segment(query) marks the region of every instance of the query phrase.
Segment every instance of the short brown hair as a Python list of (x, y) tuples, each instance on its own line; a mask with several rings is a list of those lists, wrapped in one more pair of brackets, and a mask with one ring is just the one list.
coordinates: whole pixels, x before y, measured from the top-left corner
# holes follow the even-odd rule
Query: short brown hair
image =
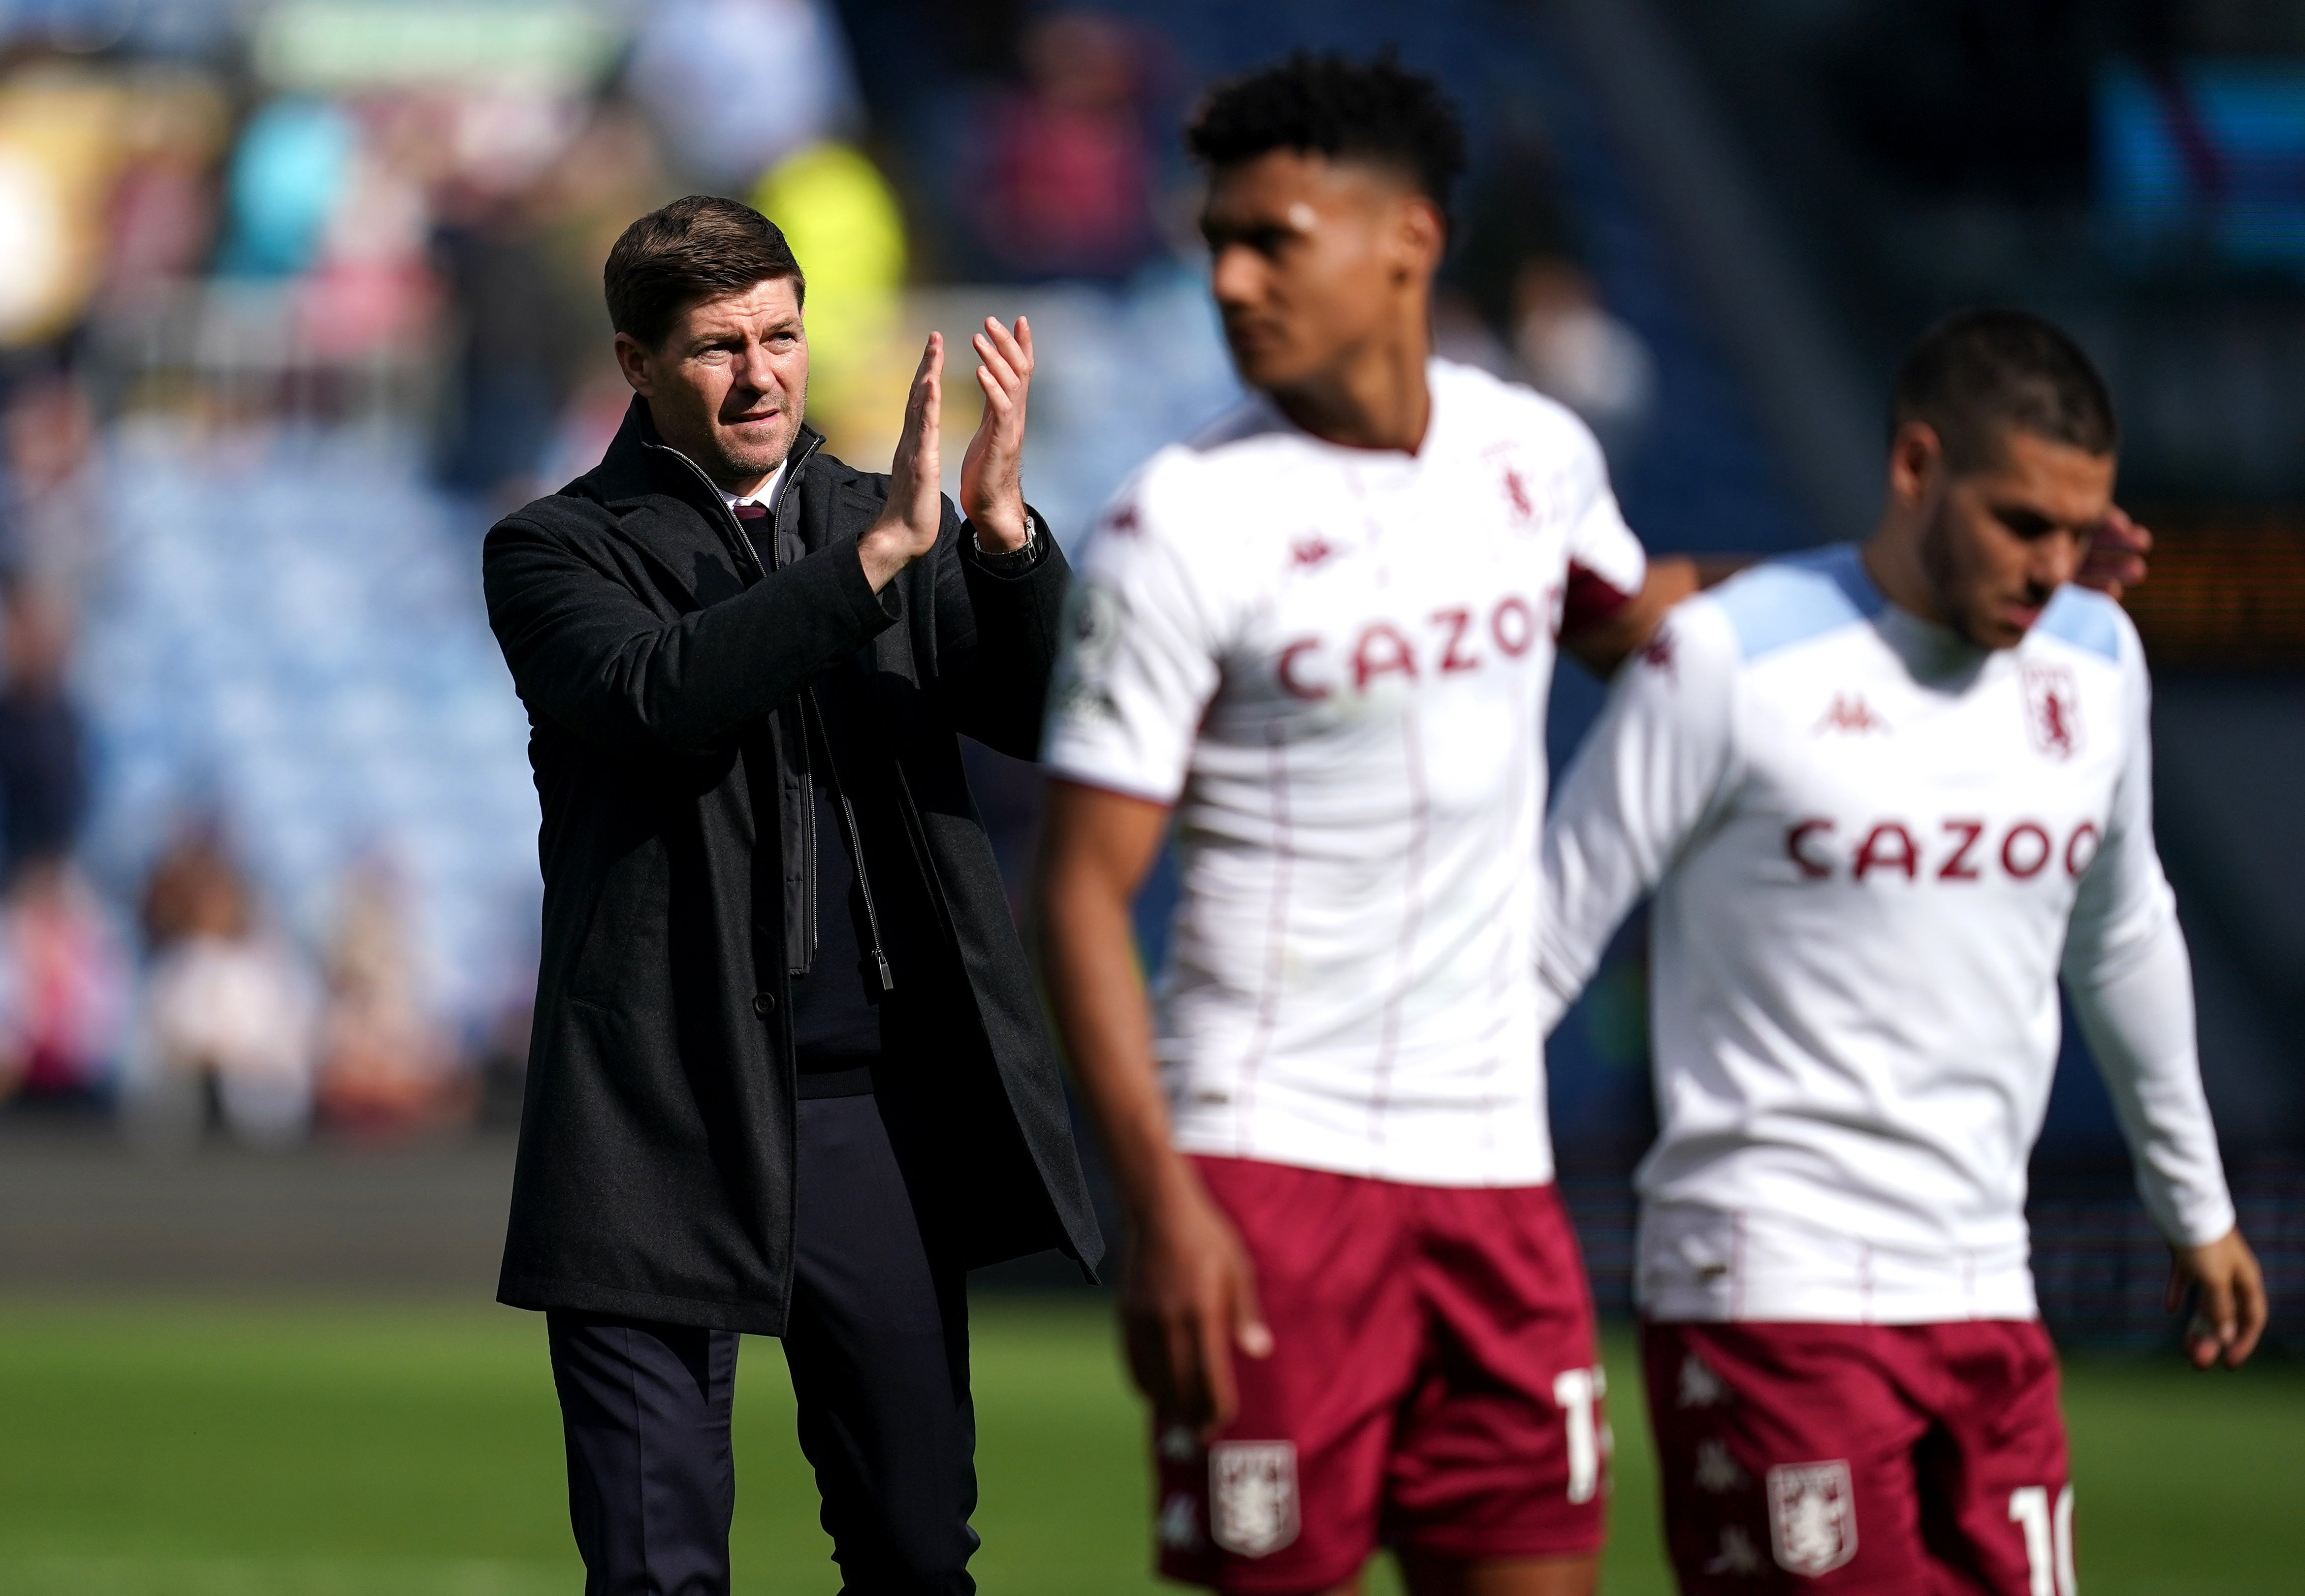
[(1888, 423), (1892, 439), (1906, 422), (1923, 421), (1937, 432), (1948, 467), (1958, 473), (1989, 468), (2003, 461), (2008, 432), (2023, 432), (2103, 458), (2118, 450), (2120, 433), (2109, 386), (2086, 352), (2067, 334), (2037, 315), (2010, 309), (1978, 309), (1954, 313), (1928, 329), (1908, 353), (1896, 378)]
[(685, 309), (701, 301), (744, 292), (766, 280), (790, 279), (796, 301), (804, 301), (805, 280), (780, 228), (750, 207), (724, 198), (692, 194), (642, 216), (626, 228), (609, 252), (602, 276), (611, 327), (652, 350), (659, 348)]

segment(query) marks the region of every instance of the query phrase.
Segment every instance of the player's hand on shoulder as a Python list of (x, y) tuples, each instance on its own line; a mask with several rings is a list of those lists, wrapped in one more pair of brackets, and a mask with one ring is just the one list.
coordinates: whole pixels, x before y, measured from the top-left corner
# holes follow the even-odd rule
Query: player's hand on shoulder
[(1230, 1422), (1238, 1405), (1231, 1355), (1268, 1356), (1273, 1342), (1257, 1304), (1253, 1267), (1236, 1229), (1196, 1182), (1179, 1190), (1133, 1227), (1122, 1291), (1124, 1339), (1133, 1378), (1152, 1404), (1160, 1427), (1187, 1427), (1204, 1443)]
[(2166, 1307), (2174, 1312), (2190, 1295), (2194, 1298), (2193, 1312), (2185, 1333), (2186, 1349), (2196, 1367), (2207, 1370), (2220, 1363), (2236, 1369), (2252, 1354), (2267, 1323), (2268, 1309), (2261, 1266), (2236, 1227), (2216, 1241), (2195, 1248), (2174, 1247)]
[(1642, 588), (1600, 621), (1565, 631), (1561, 640), (1563, 649), (1605, 681), (1627, 658), (1648, 645), (1669, 611), (1682, 599), (1699, 590), (1702, 584), (1697, 563), (1684, 556), (1661, 556), (1648, 561)]
[(2148, 557), (2153, 547), (2153, 535), (2116, 505), (2093, 531), (2089, 545), (2074, 580), (2078, 585), (2095, 590), (2118, 601), (2127, 588), (2143, 583), (2148, 573)]

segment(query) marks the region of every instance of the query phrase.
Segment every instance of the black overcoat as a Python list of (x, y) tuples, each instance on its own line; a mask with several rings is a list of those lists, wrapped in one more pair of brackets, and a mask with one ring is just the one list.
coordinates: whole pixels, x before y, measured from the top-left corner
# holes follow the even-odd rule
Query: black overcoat
[(994, 570), (948, 501), (937, 546), (876, 596), (864, 578), (855, 541), (884, 507), (888, 479), (842, 465), (804, 428), (769, 546), (757, 550), (703, 473), (659, 441), (639, 400), (597, 470), (501, 520), (487, 536), (482, 567), (489, 618), (531, 720), (530, 754), (542, 807), (543, 928), (536, 1014), (499, 1300), (520, 1307), (570, 1309), (757, 1333), (782, 1333), (793, 1271), (795, 1113), (787, 982), (812, 904), (812, 815), (798, 700), (838, 700), (836, 765), (868, 836), (868, 869), (896, 961), (875, 1089), (931, 1244), (968, 1267), (1056, 1247), (1093, 1269), (1102, 1247), (1082, 1177), (1056, 1060), (991, 847), (963, 776), (957, 733), (1021, 758), (1034, 756), (1068, 571), (1051, 538), (1023, 571)]

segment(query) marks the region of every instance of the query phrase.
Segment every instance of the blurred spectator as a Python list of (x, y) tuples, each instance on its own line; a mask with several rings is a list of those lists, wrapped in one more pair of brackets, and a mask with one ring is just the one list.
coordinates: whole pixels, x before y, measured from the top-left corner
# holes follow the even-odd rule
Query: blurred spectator
[(391, 1137), (432, 1130), (468, 1116), (475, 1106), (470, 1078), (456, 1068), (446, 1039), (428, 1016), (421, 999), (397, 878), (381, 861), (371, 858), (355, 863), (346, 874), (339, 914), (328, 951), (319, 1091), (319, 1116), (328, 1127), (361, 1138)]
[[(702, 180), (738, 192), (787, 153), (855, 127), (860, 112), (846, 39), (829, 8), (815, 0), (662, 0), (647, 8), (630, 70), (630, 83), (668, 138), (680, 164)], [(775, 63), (775, 89), (767, 89), (762, 73)]]
[(292, 276), (310, 267), (346, 185), (358, 149), (358, 129), (349, 114), (332, 103), (299, 97), (283, 97), (262, 106), (244, 125), (233, 156), (229, 177), (230, 231), (221, 263), (225, 273), (255, 276)]
[[(810, 352), (808, 418), (843, 458), (875, 462), (886, 459), (896, 443), (889, 419), (901, 414), (904, 393), (917, 357), (917, 343), (899, 327), (908, 250), (902, 215), (895, 195), (873, 162), (852, 145), (823, 142), (789, 156), (765, 176), (753, 195), (754, 207), (779, 225), (808, 278), (806, 323)], [(964, 427), (965, 411), (954, 411), (948, 426)]]
[(828, 142), (808, 147), (780, 162), (764, 176), (753, 196), (754, 207), (781, 227), (808, 280), (806, 315), (812, 379), (824, 364), (838, 365), (863, 345), (885, 335), (894, 324), (907, 264), (904, 220), (895, 195), (872, 160), (854, 146)]
[(574, 129), (542, 177), (542, 213), (563, 296), (583, 302), (602, 352), (598, 358), (611, 375), (615, 375), (614, 357), (605, 352), (608, 344), (606, 311), (600, 302), (601, 268), (610, 247), (633, 217), (679, 195), (667, 176), (656, 134), (645, 116), (622, 96), (611, 93)]
[(1515, 287), (1524, 267), (1534, 261), (1575, 260), (1578, 254), (1578, 239), (1563, 200), (1552, 156), (1542, 131), (1526, 126), (1502, 132), (1484, 153), (1459, 205), (1445, 282), (1505, 346), (1515, 323)]
[(678, 195), (666, 176), (653, 130), (635, 107), (614, 94), (598, 106), (561, 152), (540, 194), (540, 209), (554, 298), (570, 310), (572, 335), (561, 356), (567, 361), (569, 388), (540, 465), (541, 486), (548, 491), (596, 467), (628, 411), (632, 393), (616, 367), (601, 293), (600, 267), (614, 240), (634, 217)]
[(4, 873), (11, 880), (34, 862), (61, 861), (70, 854), (88, 808), (89, 792), (83, 718), (66, 690), (66, 674), (72, 634), (64, 602), (54, 591), (19, 579), (0, 589), (0, 663), (4, 663), (5, 681), (0, 683), (0, 841), (4, 841)]
[(977, 132), (981, 173), (959, 188), (971, 202), (961, 221), (975, 229), (977, 245), (999, 267), (1025, 277), (1070, 276), (1116, 280), (1126, 276), (1152, 254), (1159, 243), (1152, 207), (1154, 157), (1148, 130), (1144, 64), (1152, 55), (1145, 38), (1123, 20), (1088, 11), (1063, 11), (1037, 19), (1027, 27), (1019, 47), (1026, 84), (987, 101)]
[(537, 479), (566, 395), (574, 329), (552, 294), (542, 238), (534, 212), (515, 197), (478, 197), (438, 232), (436, 248), (455, 311), (454, 397), (447, 420), (452, 433), (440, 475), (447, 487), (486, 497), (492, 505), (517, 505), (548, 489)]
[[(450, 352), (453, 368), (440, 475), (448, 487), (483, 497), (493, 505), (523, 502), (548, 488), (538, 477), (584, 350), (595, 338), (597, 287), (580, 292), (554, 258), (555, 209), (570, 196), (561, 159), (584, 124), (580, 108), (557, 97), (506, 92), (468, 96), (422, 115), (448, 128), (432, 191), (431, 252), (453, 309)], [(404, 157), (402, 167), (421, 170), (421, 162)]]
[(14, 870), (6, 904), (0, 912), (0, 1097), (13, 1091), (33, 1101), (81, 1107), (99, 1106), (111, 1082), (128, 996), (125, 960), (104, 906), (71, 863), (58, 855), (47, 855), (26, 862)]
[(319, 359), (355, 361), (421, 339), (429, 330), (438, 294), (428, 256), (433, 216), (427, 179), (430, 177), (439, 108), (421, 98), (371, 102), (352, 123), (353, 139), (307, 260), (298, 295), (298, 332), (304, 347)]
[(132, 79), (122, 121), (123, 165), (108, 198), (106, 219), (109, 235), (101, 298), (115, 310), (140, 307), (176, 283), (197, 275), (213, 248), (219, 204), (213, 168), (229, 132), (229, 108), (218, 86), (204, 76), (177, 68), (148, 72)]
[(1636, 442), (1655, 404), (1655, 358), (1637, 332), (1602, 306), (1590, 273), (1583, 266), (1548, 150), (1538, 137), (1525, 133), (1506, 139), (1486, 161), (1464, 208), (1461, 245), (1450, 269), (1454, 304), (1471, 308), (1459, 326), (1437, 326), (1441, 352), (1523, 379), (1579, 413), (1614, 454)]
[(96, 422), (83, 384), (69, 370), (38, 374), (22, 382), (8, 399), (3, 424), (9, 501), (0, 564), (16, 579), (28, 580), (62, 597), (83, 593), (106, 554), (106, 509), (96, 444)]
[(1570, 262), (1535, 260), (1525, 264), (1515, 282), (1513, 346), (1532, 385), (1578, 412), (1609, 446), (1621, 446), (1636, 437), (1654, 408), (1655, 359), (1638, 333), (1602, 307), (1589, 275)]
[(200, 1139), (213, 1108), (234, 1136), (253, 1145), (277, 1146), (301, 1140), (310, 1125), (313, 1096), (315, 1006), (307, 970), (285, 944), (259, 929), (250, 887), (212, 828), (186, 831), (157, 863), (148, 883), (142, 920), (152, 959), (123, 1085), (123, 1115), (131, 1135), (148, 1143), (185, 1145)]
[(35, 59), (0, 81), (0, 343), (27, 347), (55, 338), (76, 323), (99, 280), (106, 247), (105, 214), (118, 155), (126, 98), (116, 79), (79, 63)]

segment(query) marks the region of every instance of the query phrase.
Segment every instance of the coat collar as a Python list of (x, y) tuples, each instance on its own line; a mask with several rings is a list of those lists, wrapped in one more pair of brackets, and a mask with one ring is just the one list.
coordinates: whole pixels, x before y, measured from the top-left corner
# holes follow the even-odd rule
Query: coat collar
[[(696, 513), (713, 531), (737, 572), (747, 569), (753, 548), (716, 486), (694, 463), (660, 440), (645, 401), (635, 394), (617, 431), (591, 480), (602, 503), (612, 507), (658, 497), (671, 497)], [(808, 465), (824, 440), (821, 433), (803, 422), (787, 459), (789, 475), (780, 503), (807, 512), (812, 500), (822, 496), (804, 491)], [(761, 546), (759, 558), (774, 564), (774, 555)]]
[[(593, 478), (607, 501), (668, 493), (684, 500), (716, 520), (727, 514), (726, 503), (709, 477), (689, 459), (661, 441), (644, 398), (635, 395)], [(822, 434), (804, 422), (797, 431), (787, 464), (791, 473), (787, 492), (796, 487), (810, 460), (824, 441)]]

